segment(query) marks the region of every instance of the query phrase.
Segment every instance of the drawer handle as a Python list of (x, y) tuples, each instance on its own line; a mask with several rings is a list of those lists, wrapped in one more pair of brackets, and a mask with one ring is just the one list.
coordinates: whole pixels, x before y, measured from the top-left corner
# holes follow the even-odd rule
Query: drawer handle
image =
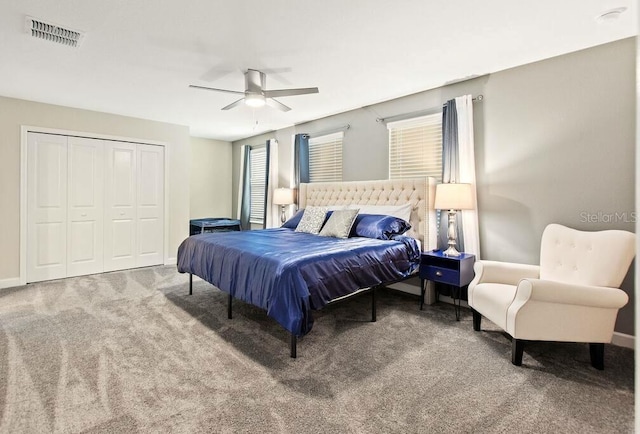
[(443, 275), (441, 271), (436, 271), (435, 275), (439, 277), (441, 277)]

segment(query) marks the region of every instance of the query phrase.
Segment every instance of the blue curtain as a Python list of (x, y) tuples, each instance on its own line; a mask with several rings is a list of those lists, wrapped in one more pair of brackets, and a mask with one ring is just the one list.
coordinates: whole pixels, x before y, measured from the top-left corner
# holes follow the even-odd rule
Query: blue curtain
[(263, 229), (267, 227), (267, 223), (268, 221), (267, 216), (268, 212), (271, 212), (271, 204), (269, 200), (269, 192), (270, 184), (269, 186), (270, 178), (270, 163), (271, 149), (270, 140), (266, 140), (266, 156), (265, 179), (264, 204), (263, 225)]
[(300, 183), (309, 183), (309, 138), (308, 134), (296, 134), (294, 140), (294, 177), (296, 197), (296, 204), (300, 203), (297, 197), (299, 190)]
[[(455, 98), (446, 102), (443, 107), (442, 133), (443, 141), (443, 152), (442, 156), (443, 168), (443, 172), (442, 183), (459, 182), (460, 173), (459, 168), (458, 124), (456, 105)], [(446, 249), (448, 245), (448, 213), (443, 210), (440, 213), (440, 220), (438, 242), (438, 248), (442, 250)], [(457, 234), (456, 247), (458, 251), (464, 252), (464, 242), (462, 230), (462, 223), (459, 211), (456, 216), (456, 232)]]
[(251, 146), (244, 146), (244, 157), (242, 179), (242, 186), (240, 212), (240, 216), (241, 226), (243, 230), (250, 230), (251, 194)]
[(298, 188), (300, 183), (309, 183), (309, 136), (306, 134), (296, 134), (294, 142), (294, 180), (296, 189)]

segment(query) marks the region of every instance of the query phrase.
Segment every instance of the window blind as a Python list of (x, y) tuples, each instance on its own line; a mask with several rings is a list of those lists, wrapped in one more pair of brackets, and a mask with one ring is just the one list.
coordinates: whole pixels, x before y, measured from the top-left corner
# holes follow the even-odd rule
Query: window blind
[(311, 137), (309, 140), (309, 182), (330, 182), (342, 180), (342, 156), (343, 132), (336, 133), (317, 137)]
[(263, 224), (264, 220), (265, 195), (266, 183), (266, 148), (260, 148), (256, 149), (251, 149), (250, 162), (250, 223)]
[(442, 113), (434, 114), (386, 124), (389, 134), (389, 179), (412, 178), (412, 177), (429, 176), (436, 178), (439, 183), (442, 179)]

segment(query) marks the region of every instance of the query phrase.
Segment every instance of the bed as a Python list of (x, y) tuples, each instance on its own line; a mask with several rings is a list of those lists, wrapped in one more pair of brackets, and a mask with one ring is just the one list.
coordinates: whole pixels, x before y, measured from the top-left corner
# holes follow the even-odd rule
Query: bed
[(364, 237), (337, 238), (297, 232), (289, 228), (279, 228), (251, 231), (203, 234), (189, 237), (180, 246), (178, 252), (178, 272), (190, 273), (190, 294), (192, 290), (192, 275), (196, 275), (228, 294), (228, 317), (232, 318), (232, 301), (238, 299), (263, 309), (291, 334), (291, 358), (297, 356), (297, 338), (308, 333), (313, 325), (313, 312), (335, 301), (366, 290), (372, 293), (372, 321), (376, 321), (375, 306), (375, 288), (403, 280), (415, 272), (420, 262), (420, 251), (434, 248), (436, 238), (433, 196), (435, 182), (431, 177), (418, 179), (301, 184), (298, 196), (299, 208), (316, 207), (345, 207), (366, 208), (409, 204), (411, 229), (402, 235), (393, 235), (384, 240)]

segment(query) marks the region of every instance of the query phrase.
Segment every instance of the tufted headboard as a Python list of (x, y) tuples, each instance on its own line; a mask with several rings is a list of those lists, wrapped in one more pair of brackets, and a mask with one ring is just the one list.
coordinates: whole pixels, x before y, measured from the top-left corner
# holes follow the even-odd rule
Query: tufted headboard
[(406, 234), (420, 240), (423, 252), (437, 248), (437, 235), (434, 202), (436, 179), (424, 177), (419, 178), (371, 181), (361, 181), (301, 184), (298, 197), (298, 205), (300, 209), (309, 206), (353, 205), (401, 205), (409, 202), (413, 204), (410, 220), (412, 229)]

